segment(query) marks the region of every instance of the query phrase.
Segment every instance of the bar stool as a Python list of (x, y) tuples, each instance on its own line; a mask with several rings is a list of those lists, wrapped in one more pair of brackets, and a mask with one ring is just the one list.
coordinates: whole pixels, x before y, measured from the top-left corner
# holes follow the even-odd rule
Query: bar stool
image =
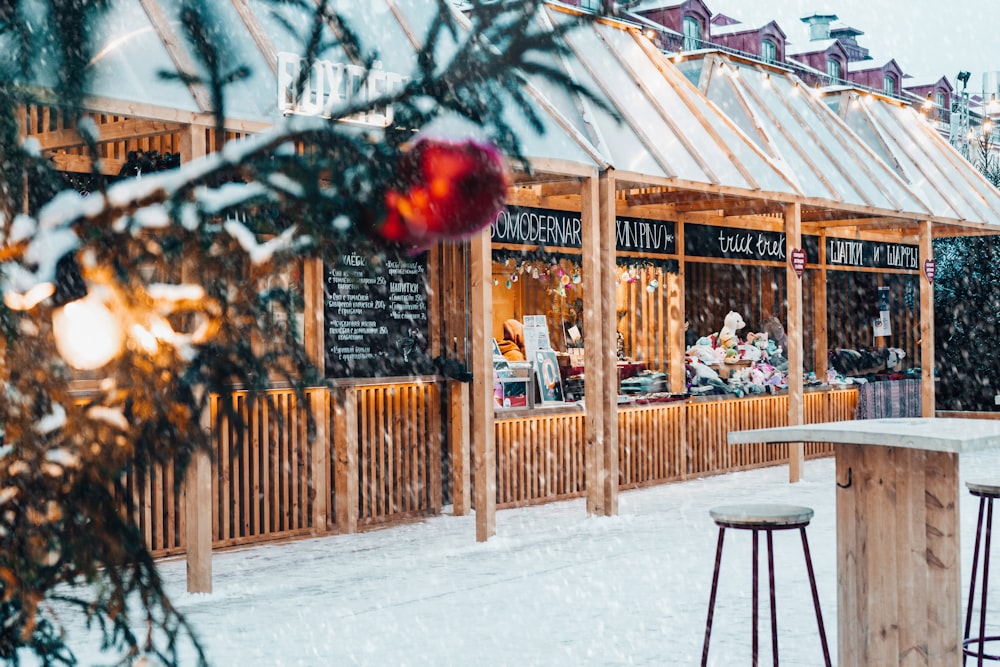
[[(1000, 485), (967, 482), (966, 485), (972, 495), (980, 498), (971, 578), (969, 590), (963, 645), (963, 665), (968, 656), (977, 657), (977, 665), (982, 665), (984, 660), (1000, 661), (1000, 655), (985, 653), (985, 642), (1000, 640), (1000, 635), (985, 636), (985, 621), (986, 617), (993, 502), (995, 498), (1000, 498)], [(982, 553), (983, 567), (978, 636), (970, 636), (973, 603), (975, 592), (981, 540), (984, 524), (984, 510), (986, 515), (985, 528), (985, 541)], [(969, 648), (974, 645), (978, 648)]]
[(708, 658), (709, 647), (719, 576), (725, 529), (752, 530), (752, 665), (756, 666), (758, 661), (758, 532), (766, 532), (768, 556), (768, 571), (773, 664), (778, 666), (777, 620), (775, 608), (774, 562), (772, 532), (799, 528), (826, 667), (831, 667), (831, 660), (821, 613), (816, 583), (805, 530), (815, 512), (810, 508), (801, 506), (773, 504), (752, 504), (748, 505), (715, 507), (709, 513), (719, 527), (719, 531), (701, 666), (706, 667)]

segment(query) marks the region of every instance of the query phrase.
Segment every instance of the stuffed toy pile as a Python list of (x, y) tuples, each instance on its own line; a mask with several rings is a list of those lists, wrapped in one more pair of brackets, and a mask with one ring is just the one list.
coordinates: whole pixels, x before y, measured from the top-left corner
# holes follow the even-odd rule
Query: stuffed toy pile
[[(739, 396), (772, 392), (787, 386), (787, 361), (782, 354), (787, 341), (784, 330), (777, 318), (772, 317), (764, 322), (764, 331), (747, 333), (745, 340), (740, 340), (739, 331), (745, 328), (746, 324), (742, 316), (733, 310), (726, 315), (722, 328), (717, 333), (699, 338), (695, 345), (689, 347), (686, 352), (689, 392), (696, 394), (715, 393), (731, 393)], [(733, 365), (727, 381), (722, 379), (715, 368), (723, 364)]]

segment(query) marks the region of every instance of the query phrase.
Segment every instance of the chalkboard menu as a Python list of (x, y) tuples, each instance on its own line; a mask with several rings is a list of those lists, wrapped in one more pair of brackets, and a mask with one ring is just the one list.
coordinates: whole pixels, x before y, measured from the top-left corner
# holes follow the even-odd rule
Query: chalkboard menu
[(427, 313), (426, 253), (418, 257), (396, 254), (372, 256), (358, 252), (344, 254), (336, 264), (328, 264), (325, 268), (325, 327), (326, 373), (328, 377), (376, 377), (425, 373), (430, 366), (427, 347), (428, 320)]

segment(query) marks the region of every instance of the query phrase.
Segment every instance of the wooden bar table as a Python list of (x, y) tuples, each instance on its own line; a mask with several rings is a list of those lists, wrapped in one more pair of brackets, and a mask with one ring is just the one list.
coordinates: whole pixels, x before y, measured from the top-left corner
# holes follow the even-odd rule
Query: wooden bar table
[(914, 418), (845, 421), (732, 432), (727, 437), (731, 445), (756, 443), (823, 442), (835, 444), (838, 593), (838, 664), (844, 667), (884, 665), (961, 666), (962, 646), (959, 497), (959, 454), (1000, 447), (1000, 420)]

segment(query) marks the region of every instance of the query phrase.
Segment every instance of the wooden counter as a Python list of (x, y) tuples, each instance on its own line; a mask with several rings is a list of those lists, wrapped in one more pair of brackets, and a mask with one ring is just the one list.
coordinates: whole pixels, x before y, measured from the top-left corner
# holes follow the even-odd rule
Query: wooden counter
[(838, 664), (842, 666), (901, 665), (955, 666), (962, 662), (959, 495), (958, 454), (1000, 447), (1000, 421), (969, 419), (900, 418), (834, 422), (731, 432), (727, 438), (731, 445), (809, 441), (834, 443), (838, 492), (836, 497), (838, 580)]

